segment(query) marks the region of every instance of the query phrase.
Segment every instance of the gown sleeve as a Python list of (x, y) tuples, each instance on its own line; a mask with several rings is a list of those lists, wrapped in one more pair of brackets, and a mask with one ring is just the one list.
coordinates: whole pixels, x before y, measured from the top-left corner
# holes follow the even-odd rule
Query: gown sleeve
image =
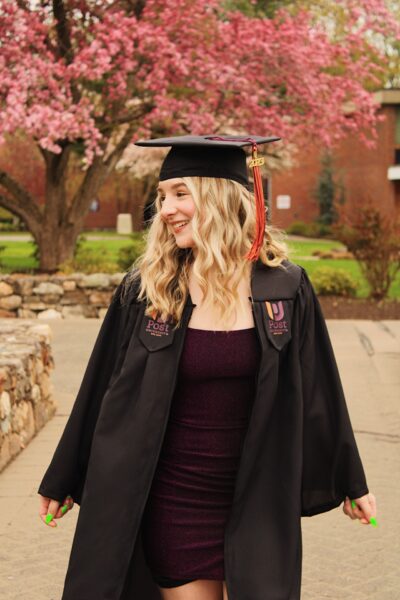
[(38, 493), (61, 502), (70, 494), (76, 503), (80, 505), (86, 474), (93, 435), (104, 394), (111, 383), (118, 370), (118, 365), (122, 362), (124, 349), (129, 342), (129, 335), (133, 328), (138, 311), (138, 304), (134, 302), (121, 302), (120, 297), (125, 278), (116, 289), (101, 326), (93, 348), (76, 398), (72, 410), (48, 468), (38, 488)]
[(356, 443), (332, 346), (320, 305), (306, 272), (303, 269), (301, 282), (298, 293), (298, 308), (300, 339), (299, 344), (304, 417), (303, 428), (302, 516), (311, 516), (337, 508), (347, 495), (351, 500), (369, 493), (362, 463)]

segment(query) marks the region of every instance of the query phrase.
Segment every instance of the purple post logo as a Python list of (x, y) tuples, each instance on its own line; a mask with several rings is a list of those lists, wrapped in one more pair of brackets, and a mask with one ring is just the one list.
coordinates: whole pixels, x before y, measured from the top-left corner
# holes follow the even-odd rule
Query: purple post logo
[(174, 325), (174, 321), (171, 316), (165, 320), (161, 319), (158, 314), (153, 312), (151, 315), (144, 315), (141, 324), (139, 334), (139, 338), (143, 345), (151, 352), (162, 350), (172, 345), (175, 337)]
[(161, 319), (162, 318), (158, 318), (152, 317), (154, 318), (148, 318), (146, 324), (145, 329), (145, 333), (158, 337), (167, 336), (170, 334), (170, 326), (169, 322)]
[(284, 320), (285, 315), (284, 312), (284, 306), (282, 301), (274, 302), (269, 302), (267, 301), (265, 302), (269, 319), (269, 330), (273, 336), (285, 334), (289, 332), (289, 329), (287, 320)]

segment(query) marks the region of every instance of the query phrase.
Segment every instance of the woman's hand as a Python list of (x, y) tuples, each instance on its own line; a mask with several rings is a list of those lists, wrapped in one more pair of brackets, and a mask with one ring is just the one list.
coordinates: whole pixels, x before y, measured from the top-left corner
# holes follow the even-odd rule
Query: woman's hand
[[(40, 502), (39, 515), (43, 522), (48, 525), (52, 527), (56, 527), (57, 525), (54, 521), (54, 519), (62, 518), (68, 511), (72, 509), (74, 502), (71, 496), (67, 496), (62, 504), (56, 500), (46, 497), (40, 495)], [(52, 514), (52, 518), (50, 521), (48, 515)], [(48, 523), (46, 520), (47, 517)]]
[(373, 493), (368, 494), (361, 497), (353, 499), (356, 505), (354, 509), (351, 505), (351, 500), (346, 496), (343, 506), (343, 512), (347, 515), (352, 519), (360, 519), (360, 522), (364, 524), (369, 524), (371, 517), (376, 517), (376, 499)]

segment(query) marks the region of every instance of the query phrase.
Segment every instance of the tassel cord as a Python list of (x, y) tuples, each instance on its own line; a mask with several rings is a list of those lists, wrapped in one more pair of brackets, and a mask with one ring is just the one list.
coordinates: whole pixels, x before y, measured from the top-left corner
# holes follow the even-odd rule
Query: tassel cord
[(260, 170), (257, 163), (260, 159), (257, 159), (257, 145), (254, 143), (252, 150), (252, 162), (250, 163), (253, 171), (254, 189), (256, 208), (256, 226), (255, 237), (251, 248), (249, 252), (246, 256), (246, 259), (250, 261), (256, 261), (259, 256), (260, 250), (263, 244), (266, 220), (265, 219), (265, 206), (262, 181)]

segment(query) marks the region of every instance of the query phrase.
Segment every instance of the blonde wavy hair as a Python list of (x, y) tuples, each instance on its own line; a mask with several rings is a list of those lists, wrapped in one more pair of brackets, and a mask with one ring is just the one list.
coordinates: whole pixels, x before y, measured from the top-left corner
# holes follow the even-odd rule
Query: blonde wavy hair
[[(142, 255), (136, 259), (127, 275), (122, 292), (122, 300), (135, 281), (140, 280), (138, 300), (146, 298), (147, 306), (144, 315), (176, 321), (175, 329), (179, 327), (189, 290), (189, 274), (191, 270), (203, 294), (202, 308), (214, 308), (220, 317), (221, 330), (229, 330), (231, 321), (235, 318), (237, 305), (243, 305), (238, 293), (238, 286), (243, 277), (250, 277), (252, 263), (244, 258), (252, 246), (256, 219), (254, 195), (242, 185), (230, 179), (202, 177), (182, 177), (193, 198), (195, 212), (191, 222), (195, 253), (192, 248), (179, 248), (172, 233), (160, 214), (161, 206), (160, 193), (155, 201), (157, 211), (151, 220), (149, 229), (144, 235), (146, 247)], [(266, 224), (264, 244), (260, 252), (260, 261), (271, 267), (282, 267), (282, 261), (288, 257), (287, 247), (283, 240), (282, 232)]]

